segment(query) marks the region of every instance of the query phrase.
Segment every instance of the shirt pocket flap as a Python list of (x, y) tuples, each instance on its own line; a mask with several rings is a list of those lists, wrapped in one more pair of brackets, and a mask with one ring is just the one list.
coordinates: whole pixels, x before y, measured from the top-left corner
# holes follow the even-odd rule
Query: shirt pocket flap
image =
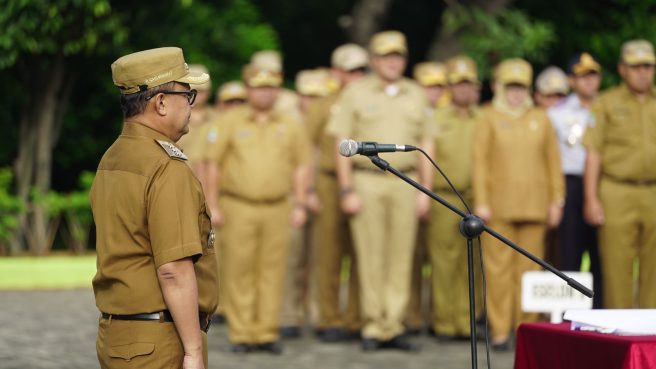
[(115, 358), (120, 358), (128, 361), (138, 356), (143, 356), (151, 354), (154, 350), (155, 346), (153, 343), (131, 343), (133, 344), (120, 345), (109, 347), (108, 352), (108, 356)]

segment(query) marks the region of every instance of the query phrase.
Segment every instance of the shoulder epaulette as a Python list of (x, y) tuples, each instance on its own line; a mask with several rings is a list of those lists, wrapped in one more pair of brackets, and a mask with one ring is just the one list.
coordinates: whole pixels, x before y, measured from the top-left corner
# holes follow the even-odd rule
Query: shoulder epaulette
[(156, 141), (166, 152), (170, 157), (177, 158), (183, 160), (188, 160), (187, 156), (178, 148), (174, 145), (169, 142), (161, 140), (156, 140)]

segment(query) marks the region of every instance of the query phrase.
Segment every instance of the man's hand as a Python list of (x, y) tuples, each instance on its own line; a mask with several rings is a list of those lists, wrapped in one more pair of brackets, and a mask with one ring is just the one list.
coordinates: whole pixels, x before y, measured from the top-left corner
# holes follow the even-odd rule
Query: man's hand
[(203, 356), (201, 351), (192, 353), (185, 352), (183, 360), (183, 364), (182, 369), (204, 369), (204, 363)]
[(600, 200), (597, 198), (592, 199), (586, 199), (584, 202), (584, 217), (587, 223), (593, 226), (602, 226), (605, 222), (605, 215), (603, 207)]
[(356, 215), (361, 211), (363, 206), (361, 201), (359, 197), (355, 192), (350, 192), (342, 197), (341, 201), (341, 205), (342, 209), (346, 215)]
[(322, 207), (321, 201), (316, 193), (316, 192), (313, 191), (308, 193), (308, 200), (307, 198), (308, 203), (307, 207), (312, 213), (317, 214), (321, 211)]
[(490, 206), (482, 205), (481, 206), (477, 206), (474, 211), (477, 216), (486, 223), (491, 219), (492, 215), (491, 210), (489, 207)]
[(547, 228), (552, 229), (557, 228), (560, 224), (562, 219), (563, 213), (563, 207), (559, 204), (551, 204), (548, 209), (547, 222)]
[(290, 222), (294, 228), (300, 228), (306, 223), (307, 219), (307, 213), (306, 209), (302, 206), (300, 205), (296, 205), (292, 211)]
[(429, 220), (430, 214), (430, 198), (426, 195), (420, 192), (417, 197), (417, 202), (416, 200), (417, 207), (416, 209), (418, 218), (423, 221)]
[(210, 209), (211, 217), (211, 222), (213, 226), (219, 226), (223, 225), (224, 221), (224, 219), (222, 213), (219, 209), (220, 208), (216, 207)]

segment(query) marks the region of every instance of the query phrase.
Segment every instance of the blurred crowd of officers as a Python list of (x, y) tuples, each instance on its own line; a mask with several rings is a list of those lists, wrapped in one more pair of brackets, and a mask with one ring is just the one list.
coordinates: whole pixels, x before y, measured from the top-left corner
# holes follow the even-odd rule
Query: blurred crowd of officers
[[(534, 79), (531, 65), (524, 59), (507, 59), (494, 67), (491, 102), (479, 105), (481, 85), (474, 60), (461, 54), (443, 62), (426, 62), (414, 66), (413, 79), (404, 78), (408, 52), (404, 35), (392, 30), (373, 35), (368, 50), (352, 43), (335, 48), (329, 67), (298, 72), (294, 91), (283, 88), (282, 58), (276, 51), (258, 51), (243, 71), (243, 81), (228, 82), (219, 87), (215, 107), (208, 104), (212, 84), (192, 85), (198, 92), (188, 132), (178, 143), (203, 187), (217, 236), (217, 254), (220, 273), (220, 314), (226, 315), (233, 352), (247, 352), (256, 344), (300, 335), (304, 326), (310, 324), (321, 341), (336, 342), (358, 337), (366, 351), (388, 348), (418, 350), (406, 334), (427, 330), (443, 341), (470, 336), (465, 239), (458, 230), (459, 217), (395, 177), (379, 170), (365, 157), (343, 158), (335, 151), (342, 139), (416, 145), (430, 153), (473, 209), (492, 228), (563, 270), (580, 271), (582, 256), (587, 250), (594, 279), (594, 308), (656, 308), (656, 95), (652, 87), (655, 61), (653, 46), (646, 40), (627, 41), (620, 51), (618, 70), (623, 82), (598, 96), (603, 68), (589, 52), (578, 53), (563, 70), (551, 65)], [(487, 311), (493, 348), (508, 349), (513, 330), (521, 323), (540, 318), (521, 310), (521, 274), (540, 267), (495, 239), (483, 235), (482, 253), (487, 280)], [(459, 200), (442, 177), (419, 154), (382, 154), (390, 164), (459, 207)], [(478, 288), (476, 306), (481, 310), (481, 292)]]

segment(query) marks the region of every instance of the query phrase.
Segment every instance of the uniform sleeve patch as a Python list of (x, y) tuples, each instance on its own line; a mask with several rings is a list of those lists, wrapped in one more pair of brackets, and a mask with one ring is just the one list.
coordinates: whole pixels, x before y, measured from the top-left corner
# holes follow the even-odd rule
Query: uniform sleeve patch
[(177, 158), (183, 160), (188, 160), (187, 156), (178, 148), (174, 145), (169, 142), (161, 140), (156, 140), (156, 141), (166, 152), (170, 157)]

